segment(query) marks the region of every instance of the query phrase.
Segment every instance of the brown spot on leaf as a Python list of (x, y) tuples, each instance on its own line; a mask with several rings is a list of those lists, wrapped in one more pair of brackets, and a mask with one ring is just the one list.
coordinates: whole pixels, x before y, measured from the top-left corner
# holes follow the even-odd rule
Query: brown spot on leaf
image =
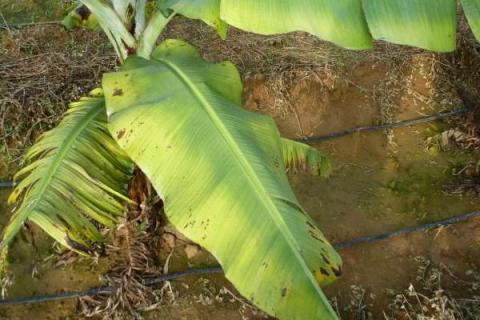
[(123, 90), (119, 88), (115, 88), (113, 92), (113, 96), (122, 96), (123, 94)]
[(318, 236), (313, 233), (314, 232), (310, 232), (311, 237), (323, 243), (324, 243), (324, 241), (318, 237), (316, 237)]
[(288, 291), (288, 289), (287, 288), (283, 288), (281, 291), (281, 296), (284, 297), (287, 295)]
[(121, 139), (125, 134), (125, 129), (123, 129), (117, 132), (117, 139)]
[(328, 265), (330, 265), (330, 261), (328, 260), (324, 254), (320, 255), (322, 256), (324, 262)]
[(327, 270), (323, 269), (325, 268), (320, 268), (320, 272), (324, 275), (326, 276), (330, 276), (330, 275)]
[(334, 273), (336, 277), (340, 277), (342, 274), (342, 269), (341, 267), (337, 267), (339, 268), (337, 269), (333, 267), (331, 267), (332, 272)]

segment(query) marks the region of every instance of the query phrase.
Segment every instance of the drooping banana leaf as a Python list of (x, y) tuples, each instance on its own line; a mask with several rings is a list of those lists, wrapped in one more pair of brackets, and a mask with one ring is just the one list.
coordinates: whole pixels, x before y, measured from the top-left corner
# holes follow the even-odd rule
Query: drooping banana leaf
[(171, 9), (180, 14), (192, 19), (199, 19), (211, 26), (215, 28), (219, 36), (223, 39), (225, 39), (228, 31), (228, 24), (223, 21), (220, 17), (220, 4), (221, 0), (157, 0), (158, 5), (162, 10)]
[[(294, 196), (285, 173), (284, 151), (303, 146), (286, 146), (271, 118), (243, 110), (239, 105), (242, 86), (236, 68), (230, 63), (211, 64), (204, 61), (193, 47), (179, 40), (168, 40), (155, 50), (150, 61), (137, 57), (129, 58), (120, 72), (104, 74), (102, 83), (105, 93), (110, 132), (119, 144), (148, 177), (165, 203), (165, 211), (170, 222), (188, 237), (214, 254), (224, 268), (226, 276), (245, 297), (270, 314), (282, 319), (336, 319), (336, 315), (320, 287), (333, 281), (341, 273), (340, 258)], [(285, 159), (292, 159), (293, 152), (285, 152)]]
[(106, 126), (106, 113), (104, 99), (101, 95), (97, 97), (85, 97), (71, 104), (66, 116), (57, 127), (43, 134), (26, 155), (27, 164), (15, 177), (21, 180), (8, 199), (11, 204), (21, 200), (4, 232), (1, 248), (5, 249), (26, 221), (31, 221), (36, 224), (62, 245), (82, 253), (89, 250), (89, 242), (102, 242), (102, 236), (92, 221), (111, 227), (123, 213), (125, 201), (129, 201), (126, 195), (126, 187), (132, 171), (132, 163), (111, 137)]
[[(228, 23), (243, 30), (263, 34), (276, 34), (297, 31), (305, 31), (346, 48), (355, 49), (363, 49), (371, 47), (371, 38), (428, 49), (433, 51), (446, 52), (455, 50), (456, 16), (456, 0), (301, 0), (241, 0), (221, 0), (221, 18)], [(480, 0), (463, 0), (463, 5), (468, 19), (475, 34), (480, 40)]]
[(270, 35), (298, 31), (306, 31), (323, 39), (349, 49), (366, 49), (372, 47), (372, 41), (362, 9), (362, 4), (360, 0), (283, 0), (221, 0), (221, 18), (231, 25), (244, 30), (256, 33)]
[(473, 32), (478, 42), (479, 40), (480, 42), (480, 0), (462, 0), (465, 13), (468, 20), (471, 26)]
[(379, 39), (400, 44), (410, 45), (439, 52), (447, 52), (455, 50), (456, 46), (456, 0), (363, 0), (367, 20), (372, 34), (375, 39)]

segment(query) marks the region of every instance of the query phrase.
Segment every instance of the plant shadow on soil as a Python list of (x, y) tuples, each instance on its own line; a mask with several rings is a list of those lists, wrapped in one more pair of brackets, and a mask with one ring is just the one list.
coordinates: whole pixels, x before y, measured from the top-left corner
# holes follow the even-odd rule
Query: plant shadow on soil
[[(244, 102), (246, 108), (273, 116), (284, 136), (294, 138), (322, 135), (361, 125), (373, 125), (386, 121), (403, 120), (464, 106), (456, 88), (460, 80), (474, 96), (479, 97), (480, 81), (477, 74), (480, 58), (471, 43), (471, 35), (462, 35), (460, 41), (461, 49), (455, 54), (444, 56), (413, 49), (381, 44), (374, 51), (357, 53), (345, 51), (302, 34), (279, 37), (260, 37), (232, 30), (229, 40), (222, 42), (207, 28), (195, 22), (189, 24), (183, 19), (177, 19), (168, 30), (168, 35), (183, 38), (194, 43), (210, 60), (232, 59), (240, 68), (245, 81)], [(459, 150), (447, 152), (426, 148), (425, 139), (456, 123), (452, 123), (434, 123), (382, 132), (355, 135), (314, 145), (332, 158), (335, 170), (329, 179), (322, 179), (301, 173), (289, 174), (294, 189), (301, 203), (333, 243), (434, 221), (480, 209), (480, 199), (472, 195), (454, 195), (446, 192), (446, 186), (456, 182), (451, 170), (479, 157), (476, 152), (468, 153)], [(472, 220), (467, 223), (343, 250), (344, 276), (326, 290), (344, 319), (383, 319), (386, 315), (401, 320), (405, 315), (389, 309), (393, 292), (401, 292), (416, 281), (419, 255), (435, 263), (447, 265), (453, 273), (463, 275), (470, 270), (478, 271), (480, 231), (479, 220)], [(14, 243), (11, 253), (15, 283), (9, 292), (12, 297), (77, 290), (98, 286), (100, 276), (111, 267), (111, 260), (102, 257), (98, 266), (85, 259), (77, 263), (55, 268), (45, 259), (55, 252), (46, 236), (34, 226)], [(233, 297), (216, 300), (216, 291), (224, 287), (234, 291), (221, 275), (187, 279), (174, 283), (175, 301), (146, 314), (145, 318), (192, 319), (262, 319), (263, 315), (256, 315)], [(0, 308), (0, 319), (72, 319), (78, 317), (75, 300), (27, 306)], [(188, 260), (184, 249), (187, 244), (176, 245), (170, 258), (169, 271), (182, 270), (189, 266), (203, 266), (216, 263), (204, 250)], [(363, 287), (367, 293), (361, 313), (352, 309), (352, 286)], [(446, 288), (460, 298), (479, 294), (465, 290), (465, 285), (452, 282)], [(62, 28), (45, 26), (54, 41), (71, 41)], [(5, 203), (6, 193), (2, 191), (0, 198), (1, 226), (5, 226), (9, 210)], [(12, 167), (8, 166), (5, 176), (11, 176)], [(22, 52), (11, 59), (23, 59)], [(43, 31), (42, 41), (50, 41)], [(12, 37), (21, 37), (23, 30)], [(98, 65), (94, 74), (98, 80)], [(37, 249), (32, 250), (32, 238)], [(8, 60), (1, 59), (0, 67)]]

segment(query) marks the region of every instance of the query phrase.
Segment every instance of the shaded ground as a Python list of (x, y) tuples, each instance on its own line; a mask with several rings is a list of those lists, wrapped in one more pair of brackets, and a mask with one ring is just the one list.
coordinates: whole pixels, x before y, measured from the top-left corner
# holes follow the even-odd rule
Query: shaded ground
[[(238, 65), (245, 80), (244, 104), (249, 109), (274, 116), (284, 136), (294, 138), (325, 134), (360, 125), (370, 125), (393, 120), (401, 120), (463, 106), (458, 87), (472, 97), (480, 98), (480, 47), (472, 42), (471, 35), (463, 30), (459, 42), (462, 48), (453, 55), (437, 55), (419, 50), (381, 44), (373, 51), (355, 53), (342, 50), (302, 34), (273, 37), (260, 37), (232, 30), (229, 40), (222, 42), (207, 27), (178, 18), (168, 30), (168, 35), (187, 39), (202, 50), (209, 60), (231, 59)], [(331, 157), (335, 166), (332, 178), (325, 180), (301, 174), (291, 175), (291, 180), (300, 201), (333, 243), (428, 222), (480, 209), (480, 199), (474, 194), (451, 194), (448, 187), (462, 182), (460, 177), (451, 174), (480, 159), (478, 151), (453, 148), (446, 151), (426, 143), (427, 139), (459, 125), (454, 121), (352, 136), (315, 145)], [(20, 163), (20, 155), (39, 133), (56, 123), (65, 109), (65, 103), (94, 87), (103, 71), (114, 68), (111, 51), (103, 37), (80, 31), (68, 33), (55, 25), (1, 32), (0, 81), (0, 178), (9, 178)], [(478, 271), (480, 231), (479, 221), (474, 220), (464, 224), (345, 250), (341, 252), (345, 264), (343, 277), (326, 290), (344, 319), (408, 319), (405, 314), (390, 306), (397, 296), (413, 283), (426, 293), (425, 281), (418, 279), (418, 269), (428, 260), (434, 265), (443, 265), (466, 282), (449, 279), (441, 285), (456, 299), (478, 297), (475, 275)], [(61, 267), (53, 256), (56, 250), (41, 232), (34, 227), (17, 240), (12, 250), (15, 283), (10, 292), (11, 297), (51, 293), (92, 287), (100, 284), (100, 276), (112, 267), (118, 257), (101, 258), (98, 265), (86, 259)], [(232, 288), (220, 275), (198, 278), (189, 278), (165, 287), (159, 309), (146, 313), (146, 318), (191, 319), (260, 319), (264, 317), (241, 301)], [(0, 319), (70, 319), (79, 317), (76, 301), (0, 309)], [(154, 249), (158, 251), (158, 269), (168, 265), (170, 271), (185, 269), (189, 265), (210, 265), (216, 262), (203, 250), (188, 259), (185, 249), (191, 245), (179, 238), (167, 249), (163, 237)], [(0, 205), (0, 213), (8, 212), (2, 191)], [(1, 227), (5, 225), (8, 216), (1, 215)], [(33, 238), (38, 249), (30, 249)], [(173, 252), (166, 264), (166, 259), (173, 246)]]

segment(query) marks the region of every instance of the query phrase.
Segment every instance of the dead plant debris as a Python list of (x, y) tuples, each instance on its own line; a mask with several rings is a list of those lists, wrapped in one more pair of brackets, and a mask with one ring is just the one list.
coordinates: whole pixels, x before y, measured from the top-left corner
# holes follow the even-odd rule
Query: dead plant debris
[[(417, 257), (416, 260), (419, 265), (417, 272), (416, 284), (410, 284), (408, 288), (402, 293), (396, 295), (390, 307), (392, 315), (384, 317), (388, 320), (393, 319), (445, 320), (477, 320), (480, 314), (480, 276), (477, 271), (469, 270), (463, 275), (456, 275), (452, 273), (448, 267), (442, 264), (438, 265), (434, 265), (427, 259), (423, 257)], [(465, 288), (462, 292), (456, 292), (444, 286), (449, 283), (451, 288), (455, 286)]]

